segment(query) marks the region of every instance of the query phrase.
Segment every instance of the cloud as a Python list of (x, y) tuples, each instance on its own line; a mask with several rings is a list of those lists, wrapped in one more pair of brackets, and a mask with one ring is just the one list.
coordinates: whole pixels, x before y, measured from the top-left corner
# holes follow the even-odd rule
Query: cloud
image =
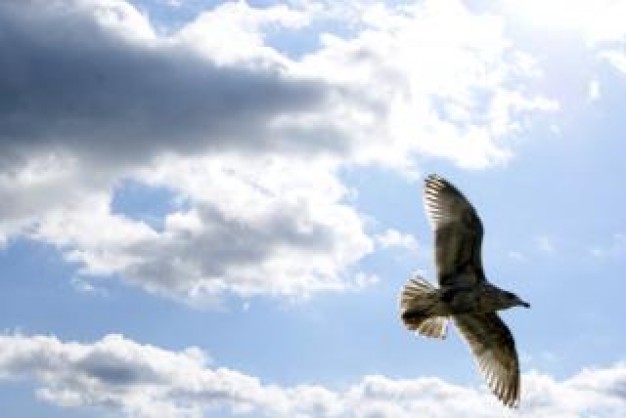
[[(12, 54), (4, 54), (0, 89), (8, 91), (0, 118), (0, 139), (6, 152), (0, 168), (0, 196), (12, 203), (3, 206), (0, 227), (4, 238), (21, 233), (57, 245), (70, 261), (79, 262), (84, 274), (107, 275), (115, 274), (150, 291), (189, 300), (212, 299), (217, 293), (232, 292), (241, 295), (264, 293), (301, 297), (318, 290), (343, 289), (351, 285), (345, 278), (347, 267), (370, 250), (369, 239), (364, 235), (357, 212), (338, 201), (343, 198), (343, 188), (332, 174), (333, 166), (314, 163), (316, 149), (333, 153), (343, 139), (324, 126), (322, 136), (314, 125), (302, 136), (289, 127), (288, 134), (274, 120), (287, 114), (305, 114), (323, 105), (331, 88), (322, 80), (296, 79), (264, 64), (228, 65), (212, 47), (191, 42), (213, 20), (234, 19), (241, 30), (252, 31), (246, 24), (280, 23), (290, 16), (284, 6), (257, 12), (243, 3), (226, 5), (197, 19), (171, 38), (159, 38), (153, 33), (147, 20), (126, 2), (78, 1), (66, 2), (25, 2), (0, 5), (2, 39), (13, 39)], [(158, 233), (144, 224), (110, 212), (110, 198), (121, 178), (147, 177), (148, 173), (160, 178), (145, 178), (150, 185), (166, 184), (190, 201), (190, 210), (168, 214), (165, 231)], [(301, 171), (304, 155), (312, 166), (305, 172)], [(251, 53), (244, 44), (234, 50)], [(257, 42), (253, 34), (241, 42)], [(335, 143), (324, 142), (331, 135)]]
[(383, 248), (397, 247), (406, 249), (411, 251), (415, 251), (418, 247), (418, 243), (416, 239), (413, 235), (409, 234), (403, 233), (395, 229), (386, 229), (383, 233), (379, 234), (375, 237), (378, 244)]
[[(382, 165), (413, 174), (418, 156), (440, 156), (465, 167), (479, 168), (508, 161), (512, 152), (504, 139), (522, 130), (525, 115), (554, 111), (558, 104), (531, 92), (536, 73), (529, 58), (510, 46), (499, 18), (474, 14), (457, 1), (431, 1), (411, 6), (364, 5), (360, 14), (338, 12), (330, 5), (253, 7), (244, 2), (226, 3), (203, 12), (179, 28), (162, 35), (130, 2), (103, 0), (30, 0), (0, 4), (0, 44), (7, 44), (0, 60), (0, 143), (3, 149), (0, 164), (0, 240), (23, 236), (53, 244), (86, 275), (112, 275), (154, 293), (200, 303), (230, 292), (243, 297), (265, 294), (294, 298), (328, 290), (341, 291), (361, 286), (358, 261), (373, 250), (375, 238), (366, 234), (361, 216), (351, 204), (337, 175), (344, 167), (357, 164)], [(163, 231), (111, 209), (112, 196), (127, 179), (155, 188), (165, 187), (187, 205), (165, 215)], [(315, 21), (345, 25), (350, 15), (350, 34), (314, 33), (318, 45), (295, 58), (272, 44), (271, 33), (314, 31)]]
[[(500, 417), (505, 411), (484, 388), (464, 387), (431, 377), (408, 379), (394, 379), (378, 375), (365, 376), (341, 391), (318, 385), (282, 386), (264, 383), (258, 378), (228, 368), (211, 366), (207, 354), (195, 347), (174, 351), (138, 343), (119, 335), (111, 334), (93, 343), (64, 342), (52, 336), (4, 335), (0, 337), (0, 379), (33, 379), (37, 386), (37, 396), (45, 401), (67, 408), (94, 407), (135, 417), (175, 416), (186, 417), (200, 417), (215, 408), (227, 408), (236, 414), (275, 417), (409, 417), (417, 415), (431, 417), (452, 417), (461, 415), (470, 410), (476, 417)], [(600, 369), (585, 369), (570, 378), (558, 381), (548, 375), (532, 372), (523, 375), (522, 407), (512, 416), (529, 417), (540, 416), (571, 417), (584, 415), (621, 416), (625, 413), (624, 390), (626, 383), (626, 367), (623, 363)]]
[(329, 119), (349, 121), (353, 139), (357, 144), (352, 157), (358, 161), (388, 165), (395, 168), (410, 168), (413, 156), (426, 155), (446, 158), (465, 168), (481, 168), (508, 161), (512, 152), (501, 139), (523, 130), (519, 120), (526, 114), (551, 112), (558, 109), (558, 104), (539, 95), (530, 94), (532, 81), (538, 74), (531, 57), (512, 48), (503, 33), (503, 22), (495, 16), (473, 14), (458, 1), (434, 1), (394, 8), (377, 5), (366, 7), (362, 12), (361, 31), (348, 40), (328, 33), (321, 36), (322, 48), (294, 64), (295, 71), (305, 74), (322, 74), (327, 81), (345, 86), (350, 94), (342, 104), (355, 102), (369, 104), (371, 108), (351, 106), (329, 109)]
[(300, 172), (293, 165), (302, 163), (277, 159), (256, 160), (223, 157), (191, 159), (168, 158), (135, 175), (152, 185), (169, 187), (188, 200), (186, 206), (165, 216), (163, 230), (158, 231), (141, 221), (134, 221), (121, 214), (111, 214), (107, 196), (99, 196), (74, 207), (49, 213), (31, 234), (33, 238), (54, 244), (63, 249), (67, 260), (80, 263), (85, 275), (122, 275), (126, 280), (151, 292), (199, 304), (216, 301), (222, 292), (245, 296), (267, 294), (298, 299), (317, 291), (342, 290), (361, 287), (358, 271), (350, 268), (357, 260), (374, 249), (371, 240), (364, 232), (361, 217), (342, 201), (347, 191), (330, 172), (314, 165)]
[(296, 30), (309, 25), (314, 17), (311, 10), (289, 7), (283, 4), (277, 4), (270, 7), (256, 8), (249, 6), (247, 2), (239, 1), (225, 3), (209, 11), (200, 14), (191, 22), (186, 25), (174, 35), (175, 42), (180, 42), (209, 57), (219, 65), (228, 64), (238, 64), (251, 67), (266, 66), (277, 69), (289, 65), (290, 60), (266, 43), (265, 34), (273, 30), (286, 29)]
[[(105, 164), (139, 164), (166, 151), (186, 155), (209, 151), (339, 153), (343, 159), (363, 158), (376, 162), (407, 160), (415, 151), (448, 157), (464, 165), (481, 166), (498, 161), (506, 150), (488, 136), (501, 137), (516, 129), (513, 118), (526, 112), (553, 110), (555, 104), (538, 96), (525, 96), (521, 83), (534, 77), (527, 57), (509, 47), (498, 18), (473, 15), (456, 1), (434, 2), (395, 10), (376, 5), (367, 8), (360, 32), (348, 39), (321, 33), (321, 47), (299, 59), (291, 59), (275, 50), (263, 37), (269, 25), (296, 30), (310, 23), (315, 14), (281, 5), (256, 10), (243, 2), (228, 3), (203, 13), (175, 33), (165, 36), (156, 35), (147, 19), (125, 1), (85, 0), (53, 1), (32, 0), (1, 5), (2, 39), (12, 41), (0, 67), (3, 96), (0, 139), (7, 151), (5, 164), (36, 149), (64, 151)], [(451, 23), (464, 30), (450, 31), (442, 29)]]
[[(102, 164), (141, 163), (164, 151), (190, 154), (211, 149), (253, 149), (257, 152), (267, 149), (307, 149), (306, 142), (290, 131), (288, 139), (271, 121), (282, 114), (313, 112), (325, 104), (325, 96), (329, 89), (322, 80), (297, 80), (276, 69), (222, 66), (218, 57), (199, 54), (184, 40), (198, 23), (191, 23), (173, 38), (161, 38), (153, 34), (149, 23), (131, 6), (123, 2), (80, 0), (47, 2), (32, 0), (20, 3), (4, 3), (0, 8), (2, 42), (11, 42), (0, 68), (0, 89), (5, 92), (0, 103), (0, 140), (5, 150), (5, 159), (42, 149), (66, 151)], [(234, 50), (245, 50), (245, 45), (241, 45)], [(316, 129), (311, 127), (311, 137)]]
[(588, 88), (588, 100), (591, 102), (599, 100), (601, 97), (601, 89), (600, 82), (596, 79), (594, 79), (590, 81)]

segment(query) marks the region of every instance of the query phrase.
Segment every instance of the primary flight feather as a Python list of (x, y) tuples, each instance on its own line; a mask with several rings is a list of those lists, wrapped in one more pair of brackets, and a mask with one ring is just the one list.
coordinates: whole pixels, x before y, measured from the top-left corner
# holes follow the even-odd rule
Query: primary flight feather
[(505, 291), (491, 284), (486, 280), (481, 260), (481, 248), (483, 233), (483, 226), (474, 208), (458, 189), (440, 176), (433, 174), (425, 179), (424, 198), (425, 212), (435, 234), (435, 260), (439, 289), (420, 277), (414, 277), (407, 282), (400, 295), (401, 319), (407, 328), (427, 337), (445, 338), (447, 322), (451, 319), (469, 346), (488, 385), (497, 398), (507, 406), (514, 407), (519, 404), (520, 390), (519, 362), (513, 337), (509, 329), (499, 317), (497, 311), (516, 306), (530, 306), (511, 292)]

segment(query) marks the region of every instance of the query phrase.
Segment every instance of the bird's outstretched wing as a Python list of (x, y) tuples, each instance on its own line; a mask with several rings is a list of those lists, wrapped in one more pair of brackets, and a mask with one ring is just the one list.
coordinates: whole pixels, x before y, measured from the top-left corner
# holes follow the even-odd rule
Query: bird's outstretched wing
[(435, 233), (435, 258), (439, 283), (442, 287), (464, 285), (472, 286), (485, 279), (481, 259), (481, 246), (483, 234), (483, 228), (480, 220), (475, 210), (469, 202), (454, 186), (438, 175), (432, 174), (426, 178), (423, 197), (426, 214)]
[(481, 372), (493, 393), (507, 406), (515, 407), (519, 404), (520, 384), (519, 365), (514, 340), (510, 331), (496, 313), (485, 313), (483, 314), (466, 314), (454, 316), (454, 321), (461, 334), (468, 344), (477, 362)]

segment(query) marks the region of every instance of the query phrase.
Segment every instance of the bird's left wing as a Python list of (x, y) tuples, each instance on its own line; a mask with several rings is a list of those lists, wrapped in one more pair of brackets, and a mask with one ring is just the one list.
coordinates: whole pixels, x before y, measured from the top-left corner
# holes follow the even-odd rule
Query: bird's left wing
[(483, 235), (483, 226), (474, 208), (461, 192), (440, 176), (433, 174), (426, 178), (423, 198), (427, 216), (435, 233), (435, 257), (439, 284), (443, 287), (463, 285), (472, 286), (478, 282), (484, 280), (484, 276), (481, 259), (481, 246)]
[(520, 378), (518, 358), (513, 337), (508, 328), (496, 313), (484, 313), (482, 314), (466, 314), (454, 316), (454, 322), (469, 346), (477, 362), (481, 372), (493, 393), (507, 406), (515, 407), (519, 404), (520, 388)]

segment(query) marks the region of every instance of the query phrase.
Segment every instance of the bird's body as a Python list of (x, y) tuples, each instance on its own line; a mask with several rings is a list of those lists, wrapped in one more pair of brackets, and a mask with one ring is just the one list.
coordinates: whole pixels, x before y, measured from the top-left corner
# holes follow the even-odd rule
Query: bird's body
[[(431, 315), (440, 316), (449, 316), (462, 314), (470, 312), (477, 313), (486, 313), (509, 308), (511, 305), (500, 296), (507, 292), (486, 282), (473, 286), (449, 286), (442, 288), (434, 288), (431, 295), (428, 296), (432, 302)], [(403, 311), (403, 317), (410, 317), (412, 311), (409, 304)]]
[(492, 391), (506, 406), (516, 406), (519, 401), (519, 366), (513, 338), (509, 330), (497, 315), (497, 311), (516, 306), (530, 306), (512, 293), (501, 289), (488, 282), (484, 274), (480, 254), (483, 232), (483, 227), (474, 209), (464, 196), (451, 184), (437, 175), (431, 175), (426, 180), (424, 199), (427, 214), (435, 233), (435, 256), (439, 285), (439, 289), (418, 276), (414, 277), (404, 286), (400, 298), (401, 318), (407, 328), (428, 337), (445, 338), (448, 319), (452, 320), (468, 343)]

